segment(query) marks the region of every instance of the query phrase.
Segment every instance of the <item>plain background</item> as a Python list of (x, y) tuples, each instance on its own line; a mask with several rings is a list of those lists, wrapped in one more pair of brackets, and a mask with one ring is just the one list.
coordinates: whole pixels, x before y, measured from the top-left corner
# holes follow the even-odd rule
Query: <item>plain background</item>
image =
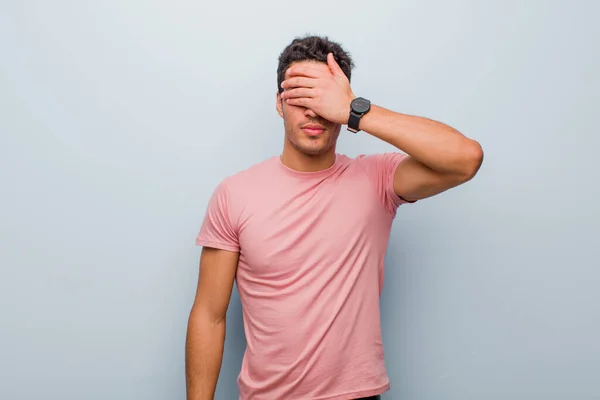
[[(0, 266), (0, 399), (160, 400), (185, 398), (184, 347), (187, 320), (196, 287), (200, 249), (193, 244), (212, 190), (225, 177), (280, 152), (283, 140), (282, 122), (275, 109), (277, 55), (294, 37), (313, 32), (340, 42), (355, 58), (353, 92), (395, 111), (429, 117), (448, 123), (483, 144), (486, 158), (478, 177), (464, 186), (399, 210), (391, 237), (382, 302), (386, 360), (393, 387), (384, 400), (558, 399), (587, 400), (600, 399), (600, 219), (597, 205), (600, 185), (598, 113), (600, 109), (598, 2), (586, 1), (304, 1), (300, 2), (98, 1), (15, 1), (0, 1)], [(234, 292), (229, 314), (225, 356), (216, 399), (237, 399), (236, 380), (244, 347), (239, 299)], [(350, 156), (393, 149), (367, 134), (345, 133), (337, 150)]]

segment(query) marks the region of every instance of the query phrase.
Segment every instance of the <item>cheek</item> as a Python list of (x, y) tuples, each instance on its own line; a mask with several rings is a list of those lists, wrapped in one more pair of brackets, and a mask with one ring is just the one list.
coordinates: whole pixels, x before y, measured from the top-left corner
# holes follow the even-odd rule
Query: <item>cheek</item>
[(286, 125), (292, 126), (296, 125), (302, 121), (304, 117), (303, 116), (303, 111), (297, 107), (285, 105), (283, 107), (284, 118)]
[(333, 128), (332, 133), (332, 134), (334, 137), (338, 137), (340, 133), (341, 129), (341, 125), (337, 125), (337, 126)]

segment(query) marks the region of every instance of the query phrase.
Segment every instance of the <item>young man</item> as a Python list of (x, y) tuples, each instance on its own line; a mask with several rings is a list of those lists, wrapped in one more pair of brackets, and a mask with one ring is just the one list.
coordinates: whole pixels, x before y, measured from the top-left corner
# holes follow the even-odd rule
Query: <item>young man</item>
[[(279, 57), (276, 108), (285, 125), (285, 141), (282, 153), (223, 180), (213, 194), (196, 242), (202, 249), (198, 287), (189, 320), (186, 347), (187, 400), (213, 399), (221, 365), (224, 345), (226, 312), (235, 278), (242, 303), (247, 346), (238, 380), (240, 400), (340, 400), (366, 398), (375, 399), (391, 387), (385, 368), (380, 326), (379, 298), (383, 282), (384, 260), (392, 222), (400, 205), (432, 196), (468, 181), (477, 173), (484, 156), (480, 145), (449, 126), (429, 119), (392, 112), (354, 95), (350, 85), (352, 60), (338, 44), (321, 37), (296, 38)], [(336, 143), (342, 125), (348, 125), (347, 135), (369, 134), (396, 147), (399, 151), (351, 158), (336, 153)]]

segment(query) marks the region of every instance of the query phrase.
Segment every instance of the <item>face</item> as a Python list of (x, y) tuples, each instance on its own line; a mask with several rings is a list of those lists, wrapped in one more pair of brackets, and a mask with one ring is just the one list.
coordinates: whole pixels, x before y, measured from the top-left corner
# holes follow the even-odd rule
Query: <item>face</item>
[[(309, 109), (305, 107), (290, 105), (282, 101), (278, 92), (277, 97), (277, 111), (284, 121), (286, 139), (285, 146), (290, 146), (295, 150), (307, 155), (313, 156), (317, 156), (335, 151), (335, 145), (341, 129), (341, 125), (333, 123), (322, 118)], [(327, 71), (328, 66), (324, 63), (316, 63)], [(292, 64), (315, 63), (312, 61), (304, 61)], [(288, 78), (287, 71), (284, 79)]]

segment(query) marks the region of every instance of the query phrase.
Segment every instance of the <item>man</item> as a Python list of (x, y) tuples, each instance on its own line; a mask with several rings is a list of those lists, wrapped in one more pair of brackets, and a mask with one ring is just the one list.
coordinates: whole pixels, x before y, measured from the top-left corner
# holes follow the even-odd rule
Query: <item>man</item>
[[(224, 345), (226, 312), (235, 278), (242, 303), (247, 346), (238, 380), (240, 398), (244, 400), (334, 400), (367, 398), (374, 399), (391, 388), (385, 368), (380, 326), (379, 298), (383, 282), (384, 260), (392, 222), (400, 205), (432, 196), (468, 181), (477, 173), (484, 156), (480, 145), (449, 126), (429, 119), (392, 112), (355, 95), (349, 85), (353, 62), (340, 45), (325, 38), (309, 36), (295, 39), (282, 53), (279, 60), (276, 108), (284, 123), (285, 139), (282, 153), (223, 180), (213, 194), (196, 242), (202, 249), (198, 287), (189, 320), (186, 347), (187, 400), (213, 399), (221, 365)], [(351, 158), (336, 153), (336, 143), (342, 125), (348, 125), (348, 135), (369, 134), (396, 147), (399, 151)]]

